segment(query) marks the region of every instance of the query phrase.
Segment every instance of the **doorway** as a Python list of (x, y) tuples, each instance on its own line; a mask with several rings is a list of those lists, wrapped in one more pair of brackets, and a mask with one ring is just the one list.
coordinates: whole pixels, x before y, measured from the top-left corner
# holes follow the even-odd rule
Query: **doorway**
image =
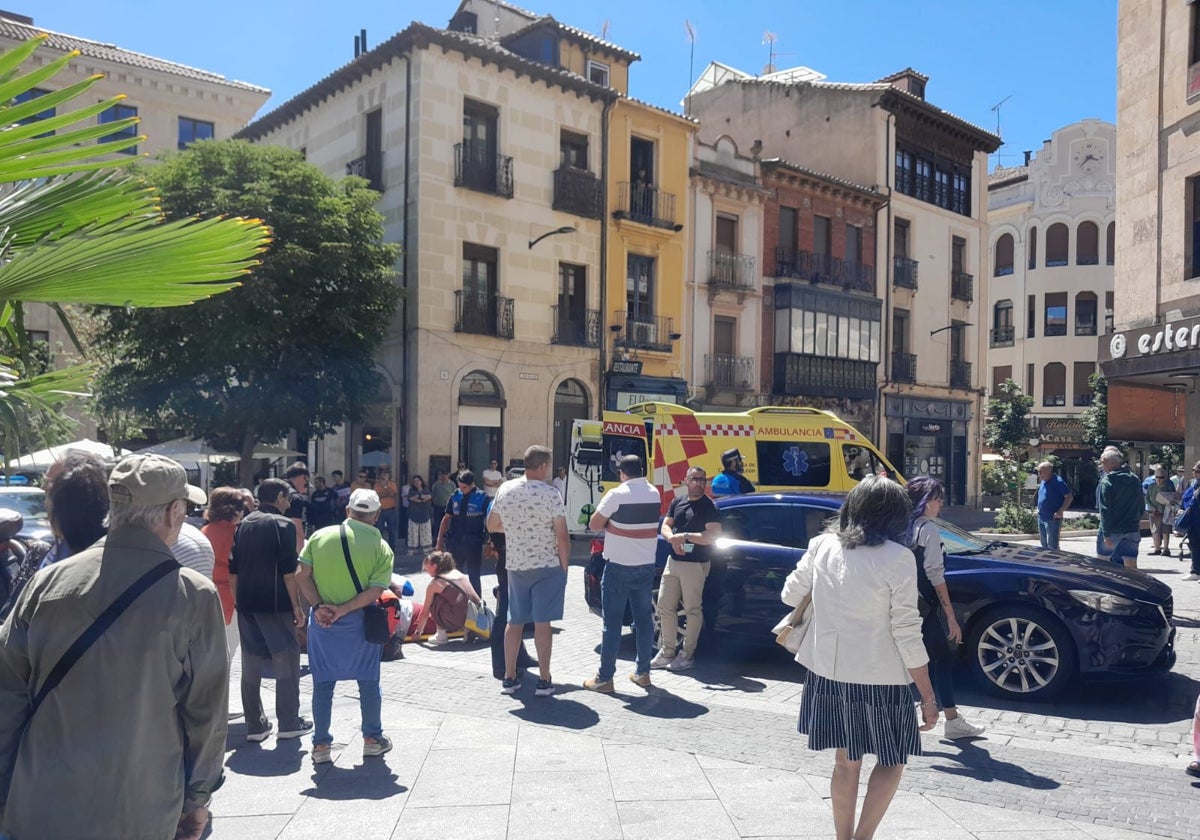
[(581, 383), (574, 379), (567, 379), (557, 387), (554, 398), (552, 455), (555, 467), (567, 466), (570, 458), (571, 432), (574, 420), (586, 419), (590, 416), (589, 403), (586, 391)]

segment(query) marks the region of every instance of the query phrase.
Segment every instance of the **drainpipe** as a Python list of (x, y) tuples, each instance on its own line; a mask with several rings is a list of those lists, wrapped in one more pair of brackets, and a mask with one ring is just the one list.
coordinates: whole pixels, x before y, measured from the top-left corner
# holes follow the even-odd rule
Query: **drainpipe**
[(412, 351), (410, 344), (410, 313), (412, 309), (409, 298), (410, 236), (410, 217), (409, 213), (412, 141), (410, 136), (411, 124), (412, 79), (411, 70), (412, 52), (405, 56), (406, 69), (405, 134), (403, 201), (402, 271), (401, 286), (403, 293), (402, 341), (403, 355), (401, 370), (401, 391), (404, 401), (402, 415), (403, 429), (402, 444), (410, 474), (416, 472), (411, 461), (409, 402), (415, 394), (410, 397), (410, 374)]
[[(884, 366), (884, 375), (880, 384), (877, 405), (878, 415), (877, 428), (879, 432), (876, 444), (887, 456), (887, 425), (884, 407), (884, 391), (890, 383), (891, 345), (890, 337), (893, 326), (891, 319), (893, 257), (892, 250), (893, 215), (891, 200), (893, 189), (892, 184), (888, 176), (895, 119), (895, 115), (889, 112), (885, 124), (884, 174), (887, 202), (880, 210), (885, 214), (885, 256), (883, 276), (885, 304), (882, 316), (883, 329), (882, 334), (881, 361)], [(898, 471), (902, 465), (892, 464)]]
[(599, 325), (600, 329), (599, 376), (600, 391), (597, 401), (596, 417), (601, 420), (606, 407), (608, 376), (607, 372), (609, 332), (607, 322), (607, 293), (608, 197), (609, 123), (611, 111), (616, 99), (610, 98), (605, 101), (602, 117), (602, 125), (600, 174), (601, 190), (600, 202), (601, 206), (600, 254), (599, 269), (600, 276), (599, 299)]

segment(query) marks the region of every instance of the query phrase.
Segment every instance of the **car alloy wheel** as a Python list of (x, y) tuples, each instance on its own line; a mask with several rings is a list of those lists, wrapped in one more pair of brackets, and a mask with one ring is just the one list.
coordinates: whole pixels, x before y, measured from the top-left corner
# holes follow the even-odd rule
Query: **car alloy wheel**
[(974, 669), (988, 688), (1002, 695), (1015, 696), (1049, 696), (1058, 692), (1069, 680), (1074, 667), (1074, 652), (1067, 634), (1054, 619), (1038, 610), (1018, 606), (993, 612), (981, 619), (971, 634), (971, 646), (974, 652)]

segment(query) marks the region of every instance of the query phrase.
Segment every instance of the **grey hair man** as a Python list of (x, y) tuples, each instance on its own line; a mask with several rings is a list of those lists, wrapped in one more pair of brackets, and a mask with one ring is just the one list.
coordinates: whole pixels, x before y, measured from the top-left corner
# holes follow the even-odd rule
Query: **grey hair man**
[(1144, 499), (1140, 481), (1124, 463), (1124, 456), (1119, 450), (1107, 449), (1101, 454), (1101, 463), (1104, 474), (1099, 481), (1098, 494), (1100, 522), (1099, 533), (1105, 548), (1111, 552), (1109, 559), (1115, 564), (1136, 568), (1137, 555), (1140, 538), (1140, 521), (1144, 506)]
[[(132, 455), (117, 464), (109, 480), (108, 534), (104, 540), (35, 574), (0, 633), (0, 832), (12, 837), (200, 837), (208, 821), (207, 805), (221, 778), (227, 726), (228, 666), (220, 601), (213, 583), (177, 564), (170, 551), (190, 503), (203, 504), (204, 492), (187, 484), (185, 470), (172, 460), (152, 455)], [(65, 653), (73, 641), (76, 651), (88, 637), (93, 640), (71, 664)], [(107, 625), (97, 618), (116, 611), (118, 618)], [(66, 665), (68, 669), (60, 684), (51, 675)], [(52, 772), (55, 784), (45, 785), (45, 773)]]

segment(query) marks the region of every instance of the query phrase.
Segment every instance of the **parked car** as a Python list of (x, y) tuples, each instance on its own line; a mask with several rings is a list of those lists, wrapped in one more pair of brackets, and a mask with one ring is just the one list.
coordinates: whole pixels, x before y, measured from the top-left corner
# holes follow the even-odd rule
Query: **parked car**
[[(1170, 671), (1176, 661), (1172, 589), (1144, 573), (1074, 554), (978, 538), (943, 520), (938, 521), (946, 554), (947, 583), (964, 636), (963, 655), (980, 685), (998, 695), (1028, 699), (1053, 697), (1076, 678), (1133, 677)], [(793, 493), (759, 493), (718, 499), (725, 536), (718, 542), (704, 596), (705, 632), (715, 639), (768, 647), (774, 643), (771, 629), (786, 611), (779, 598), (782, 585), (809, 544), (841, 506), (842, 497)], [(599, 613), (599, 576), (604, 565), (595, 553), (585, 578), (585, 597), (593, 612)]]
[(39, 488), (12, 486), (0, 486), (0, 507), (16, 511), (24, 518), (24, 525), (18, 536), (32, 538), (49, 541), (53, 538), (48, 522), (45, 491)]

